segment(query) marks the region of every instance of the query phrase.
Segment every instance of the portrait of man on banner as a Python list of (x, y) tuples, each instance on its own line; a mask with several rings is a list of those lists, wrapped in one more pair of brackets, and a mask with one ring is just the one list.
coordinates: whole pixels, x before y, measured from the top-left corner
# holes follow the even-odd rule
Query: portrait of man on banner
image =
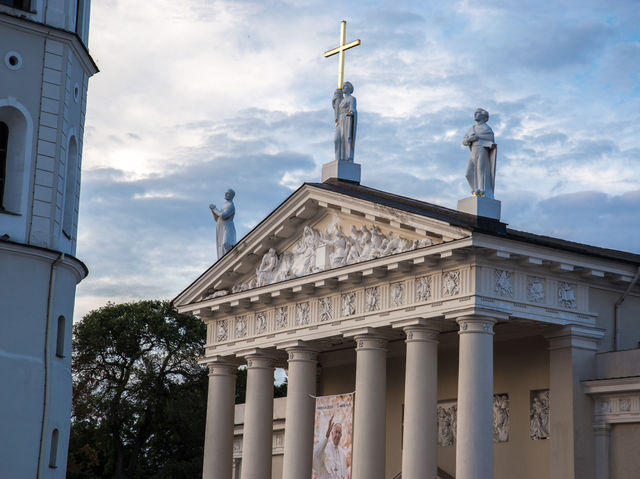
[(351, 475), (353, 407), (353, 393), (340, 395), (320, 397), (316, 398), (316, 407), (314, 437), (313, 464), (313, 470), (312, 479), (350, 479)]

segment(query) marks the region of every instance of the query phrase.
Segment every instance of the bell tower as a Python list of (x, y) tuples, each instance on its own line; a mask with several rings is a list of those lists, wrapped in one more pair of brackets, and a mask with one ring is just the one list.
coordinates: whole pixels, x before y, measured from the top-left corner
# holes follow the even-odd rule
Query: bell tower
[(0, 183), (0, 385), (0, 421), (4, 429), (0, 442), (3, 458), (0, 462), (0, 477), (65, 477), (71, 409), (71, 331), (76, 286), (88, 273), (86, 266), (76, 257), (78, 213), (83, 139), (88, 80), (98, 70), (87, 49), (90, 0), (0, 0)]

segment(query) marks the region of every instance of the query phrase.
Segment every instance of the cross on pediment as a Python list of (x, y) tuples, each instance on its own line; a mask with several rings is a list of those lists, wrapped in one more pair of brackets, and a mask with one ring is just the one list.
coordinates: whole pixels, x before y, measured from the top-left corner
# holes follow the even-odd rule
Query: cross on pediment
[(345, 51), (361, 44), (360, 38), (347, 44), (346, 41), (346, 24), (347, 22), (343, 20), (341, 23), (340, 44), (339, 46), (329, 51), (325, 52), (324, 56), (327, 58), (336, 54), (339, 54), (338, 88), (338, 89), (342, 90), (344, 83), (344, 71), (345, 55)]

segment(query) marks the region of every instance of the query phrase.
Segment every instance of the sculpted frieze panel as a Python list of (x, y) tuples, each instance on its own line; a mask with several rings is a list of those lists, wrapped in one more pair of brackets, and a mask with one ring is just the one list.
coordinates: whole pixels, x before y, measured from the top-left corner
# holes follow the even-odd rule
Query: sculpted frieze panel
[(319, 303), (319, 320), (322, 322), (326, 321), (330, 321), (333, 317), (331, 297), (320, 298)]
[(536, 303), (544, 303), (545, 299), (545, 283), (543, 278), (532, 276), (527, 276), (527, 297), (528, 301)]
[(276, 329), (285, 329), (288, 325), (288, 308), (286, 306), (282, 307), (276, 308), (275, 317), (275, 325)]
[(267, 320), (266, 313), (264, 312), (260, 312), (255, 315), (255, 328), (256, 334), (262, 334), (266, 332), (267, 330)]
[(216, 335), (216, 340), (219, 342), (226, 341), (228, 338), (228, 321), (226, 320), (221, 320), (217, 322)]
[(353, 316), (356, 312), (356, 304), (355, 306), (356, 299), (356, 295), (355, 291), (350, 293), (346, 293), (341, 296), (341, 308), (342, 316)]
[(558, 287), (558, 301), (561, 306), (568, 309), (577, 309), (576, 292), (576, 285), (572, 283), (564, 282), (559, 282)]
[(395, 307), (403, 305), (404, 295), (404, 284), (400, 282), (392, 284), (390, 289), (391, 293), (391, 306)]
[(493, 396), (493, 432), (494, 442), (507, 442), (509, 438), (510, 403), (508, 394), (498, 394)]
[(304, 325), (309, 324), (310, 320), (310, 306), (309, 302), (305, 302), (301, 303), (296, 303), (296, 325)]
[(438, 446), (446, 446), (455, 445), (456, 441), (457, 419), (457, 401), (447, 401), (445, 402), (438, 403), (437, 411), (438, 423)]
[(241, 338), (246, 336), (247, 334), (247, 320), (246, 316), (241, 316), (236, 319), (235, 330), (235, 337), (237, 338)]
[[(335, 222), (322, 231), (308, 226), (304, 227), (302, 238), (289, 250), (280, 252), (271, 247), (262, 257), (255, 276), (247, 280), (241, 281), (234, 285), (231, 292), (240, 292), (321, 271), (400, 253), (432, 245), (433, 240), (426, 238), (412, 240), (390, 231), (385, 234), (377, 225), (350, 226), (348, 234), (343, 231), (341, 226)], [(209, 292), (203, 299), (210, 299), (228, 294), (227, 290)]]
[(431, 291), (431, 277), (421, 277), (416, 279), (416, 301), (426, 301), (430, 299), (432, 294)]
[(365, 290), (366, 304), (366, 308), (368, 312), (376, 311), (380, 309), (380, 300), (379, 287), (374, 287), (368, 288)]
[(447, 296), (451, 296), (460, 293), (460, 273), (461, 272), (457, 271), (444, 272), (442, 279), (443, 291), (443, 295)]
[(494, 290), (497, 295), (513, 298), (513, 273), (510, 271), (499, 269), (494, 270), (495, 277)]

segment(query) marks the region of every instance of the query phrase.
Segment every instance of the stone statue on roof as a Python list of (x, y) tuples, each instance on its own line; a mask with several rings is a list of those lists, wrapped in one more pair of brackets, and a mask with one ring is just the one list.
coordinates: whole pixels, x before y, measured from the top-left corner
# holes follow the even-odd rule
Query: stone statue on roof
[(235, 213), (235, 208), (233, 202), (235, 194), (234, 189), (229, 189), (224, 193), (225, 202), (219, 210), (214, 204), (210, 204), (209, 207), (213, 215), (217, 225), (216, 230), (217, 254), (219, 259), (223, 257), (236, 243), (236, 233), (233, 221)]
[(468, 146), (470, 150), (470, 157), (465, 176), (470, 186), (473, 196), (481, 196), (493, 199), (494, 195), (496, 163), (497, 147), (494, 140), (494, 133), (487, 123), (490, 114), (485, 110), (480, 108), (475, 111), (474, 116), (476, 124), (469, 129), (462, 142), (464, 146)]
[(352, 96), (353, 90), (353, 85), (349, 82), (345, 82), (343, 88), (336, 90), (332, 101), (335, 118), (335, 134), (334, 138), (335, 154), (335, 160), (354, 162), (354, 156), (357, 121), (356, 98)]

